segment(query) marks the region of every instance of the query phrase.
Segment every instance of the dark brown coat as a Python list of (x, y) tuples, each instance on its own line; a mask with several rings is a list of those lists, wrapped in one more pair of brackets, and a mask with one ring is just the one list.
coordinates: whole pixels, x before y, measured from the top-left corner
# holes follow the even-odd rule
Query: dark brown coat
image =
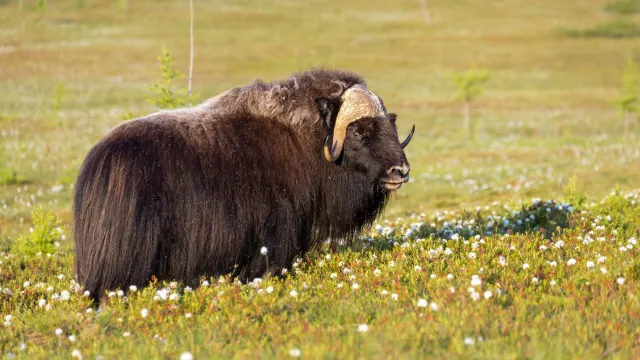
[(394, 116), (360, 120), (349, 127), (351, 135), (363, 140), (362, 144), (348, 140), (340, 166), (326, 161), (322, 154), (324, 141), (331, 129), (340, 96), (347, 87), (365, 82), (356, 75), (341, 71), (313, 70), (268, 84), (258, 81), (243, 87), (233, 89), (194, 108), (159, 112), (118, 125), (90, 150), (80, 170), (75, 189), (74, 213), (75, 259), (78, 280), (96, 301), (108, 290), (147, 285), (151, 278), (180, 280), (194, 287), (201, 277), (232, 273), (246, 279), (262, 276), (266, 269), (265, 257), (260, 255), (260, 247), (267, 247), (271, 275), (289, 266), (295, 257), (328, 239), (351, 238), (377, 217), (391, 193), (378, 183), (392, 165), (407, 161), (397, 139)]

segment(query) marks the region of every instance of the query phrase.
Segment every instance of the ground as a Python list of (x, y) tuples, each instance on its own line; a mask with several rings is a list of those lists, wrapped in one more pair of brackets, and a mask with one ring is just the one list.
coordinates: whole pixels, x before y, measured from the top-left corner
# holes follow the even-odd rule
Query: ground
[[(176, 58), (175, 67), (186, 74), (189, 66), (189, 10), (187, 1), (0, 1), (0, 275), (2, 327), (0, 349), (1, 356), (67, 358), (73, 353), (85, 357), (177, 357), (188, 351), (195, 358), (278, 358), (294, 355), (315, 358), (495, 358), (632, 358), (640, 356), (637, 289), (640, 275), (637, 246), (640, 211), (637, 188), (640, 178), (639, 124), (634, 118), (626, 140), (618, 107), (623, 69), (628, 59), (640, 60), (637, 38), (568, 36), (569, 30), (582, 30), (639, 16), (614, 14), (603, 9), (609, 1), (426, 1), (435, 23), (425, 24), (418, 1), (360, 1), (196, 2), (194, 90), (202, 100), (260, 77), (267, 82), (316, 65), (358, 71), (397, 117), (402, 139), (415, 123), (417, 132), (406, 152), (412, 167), (412, 181), (399, 190), (381, 220), (354, 245), (332, 253), (324, 249), (302, 259), (286, 278), (244, 286), (208, 278), (209, 285), (187, 291), (179, 284), (162, 284), (113, 297), (102, 313), (88, 312), (89, 304), (74, 282), (70, 199), (78, 167), (92, 144), (130, 114), (143, 114), (158, 110), (146, 100), (153, 95), (147, 86), (160, 79), (158, 57), (165, 46)], [(40, 233), (30, 214), (41, 205), (61, 220), (54, 233), (58, 244), (51, 256), (24, 257), (13, 250), (20, 237)], [(471, 104), (472, 133), (462, 134), (462, 104), (448, 75), (475, 67), (490, 71), (484, 93)], [(574, 178), (573, 191), (564, 191)], [(186, 78), (175, 84), (186, 88)]]

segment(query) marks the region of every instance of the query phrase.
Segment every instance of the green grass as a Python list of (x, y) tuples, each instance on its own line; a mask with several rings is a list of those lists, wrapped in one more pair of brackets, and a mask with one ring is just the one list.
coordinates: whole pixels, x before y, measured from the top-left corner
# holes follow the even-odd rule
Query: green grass
[[(0, 1), (0, 252), (0, 287), (9, 289), (0, 302), (1, 315), (13, 315), (11, 326), (0, 328), (0, 353), (26, 357), (68, 358), (75, 347), (86, 357), (175, 357), (186, 350), (199, 357), (286, 357), (294, 346), (306, 357), (353, 358), (551, 358), (638, 357), (638, 303), (632, 290), (638, 287), (637, 246), (621, 254), (620, 249), (638, 228), (639, 207), (618, 202), (599, 203), (614, 187), (629, 192), (640, 184), (640, 123), (634, 118), (627, 141), (623, 141), (623, 122), (616, 108), (623, 69), (629, 56), (640, 60), (638, 39), (609, 35), (634, 33), (639, 19), (631, 13), (621, 20), (603, 9), (609, 1), (439, 0), (427, 1), (435, 24), (425, 26), (418, 1), (356, 1), (196, 2), (194, 92), (204, 99), (258, 78), (268, 80), (286, 78), (292, 72), (318, 66), (345, 68), (360, 73), (396, 114), (401, 138), (416, 124), (416, 135), (406, 151), (412, 168), (412, 180), (396, 194), (380, 224), (400, 229), (414, 222), (436, 223), (437, 227), (402, 246), (389, 247), (384, 238), (339, 251), (319, 265), (326, 253), (314, 253), (300, 265), (300, 273), (281, 281), (268, 280), (259, 287), (275, 286), (273, 294), (257, 293), (257, 288), (217, 283), (181, 297), (173, 309), (170, 301), (152, 301), (156, 288), (130, 296), (128, 305), (116, 299), (100, 315), (86, 313), (87, 301), (71, 289), (73, 249), (70, 230), (72, 190), (78, 168), (91, 145), (129, 114), (143, 114), (158, 110), (146, 100), (154, 94), (148, 87), (160, 80), (158, 58), (164, 47), (175, 56), (175, 69), (188, 74), (189, 48), (189, 11), (187, 2), (102, 0)], [(450, 236), (442, 226), (445, 219), (462, 218), (461, 213), (488, 206), (500, 215), (518, 208), (533, 198), (558, 199), (574, 175), (580, 191), (597, 203), (586, 210), (585, 221), (567, 216), (520, 230), (509, 238), (485, 235), (475, 260), (467, 257), (471, 244), (446, 245), (438, 238)], [(27, 259), (8, 252), (32, 226), (31, 212), (41, 205), (61, 220), (61, 229), (67, 237), (50, 257)], [(487, 70), (492, 76), (471, 108), (472, 141), (462, 131), (462, 105), (448, 76), (474, 67)], [(473, 273), (484, 279), (477, 291), (492, 290), (493, 298), (473, 301), (467, 291)], [(606, 240), (583, 245), (578, 236), (586, 237), (600, 214)], [(599, 36), (567, 37), (556, 29), (601, 29)], [(420, 296), (439, 305), (438, 311), (416, 308)], [(449, 245), (455, 254), (429, 256), (428, 249)], [(70, 290), (69, 301), (52, 301), (52, 294)], [(608, 259), (589, 271), (585, 261), (597, 261), (598, 253)], [(382, 289), (399, 294), (397, 302), (379, 294)], [(41, 297), (52, 305), (49, 311), (36, 305)], [(360, 288), (352, 292), (350, 276), (355, 275)], [(505, 269), (496, 262), (499, 255), (508, 257)], [(370, 326), (367, 334), (356, 332), (362, 322)], [(173, 84), (186, 89), (186, 79), (175, 79)], [(566, 245), (559, 250), (550, 245), (561, 239)], [(150, 309), (148, 318), (139, 318), (142, 307)], [(464, 345), (465, 336), (475, 339), (475, 345)], [(578, 261), (574, 267), (565, 266), (571, 256)], [(294, 299), (287, 295), (294, 287), (300, 295)], [(550, 235), (557, 224), (566, 232)], [(55, 337), (54, 329), (61, 328), (66, 336)], [(426, 219), (410, 218), (424, 212)], [(557, 260), (555, 269), (544, 265)], [(534, 273), (541, 281), (531, 284)]]
[(637, 236), (640, 225), (640, 192), (611, 194), (601, 202), (584, 204), (582, 211), (568, 203), (538, 201), (519, 210), (506, 204), (479, 210), (471, 216), (454, 212), (429, 216), (416, 215), (376, 226), (352, 246), (332, 252), (322, 250), (297, 261), (285, 277), (240, 285), (227, 277), (205, 279), (198, 289), (183, 288), (180, 283), (154, 283), (149, 287), (121, 293), (115, 288), (102, 312), (96, 313), (73, 280), (71, 251), (62, 250), (30, 260), (10, 254), (2, 254), (3, 279), (0, 312), (5, 318), (0, 347), (25, 358), (67, 358), (76, 349), (86, 358), (176, 358), (187, 351), (197, 358), (284, 358), (297, 348), (304, 358), (455, 358), (551, 358), (634, 358), (640, 355), (639, 331), (640, 305), (636, 296), (640, 278)]

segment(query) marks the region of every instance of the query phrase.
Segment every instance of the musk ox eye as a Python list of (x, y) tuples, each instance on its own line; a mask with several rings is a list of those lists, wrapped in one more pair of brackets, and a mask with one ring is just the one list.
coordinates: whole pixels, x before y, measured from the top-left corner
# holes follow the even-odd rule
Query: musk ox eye
[(353, 137), (358, 138), (362, 137), (361, 136), (359, 132), (354, 132), (353, 135)]

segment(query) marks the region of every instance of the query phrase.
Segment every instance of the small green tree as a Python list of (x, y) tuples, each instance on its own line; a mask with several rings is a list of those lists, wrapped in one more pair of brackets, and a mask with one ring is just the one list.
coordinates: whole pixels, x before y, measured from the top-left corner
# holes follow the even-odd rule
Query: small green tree
[(12, 248), (13, 252), (23, 256), (33, 256), (39, 253), (46, 254), (55, 252), (55, 243), (61, 237), (58, 229), (60, 222), (50, 211), (46, 211), (41, 208), (37, 208), (32, 213), (33, 230), (26, 235), (20, 236)]
[(622, 87), (621, 96), (618, 100), (617, 104), (622, 114), (624, 130), (624, 140), (627, 140), (631, 119), (638, 110), (638, 84), (637, 67), (633, 58), (629, 57), (625, 68), (622, 75)]
[(471, 102), (484, 92), (484, 84), (488, 82), (489, 78), (489, 71), (476, 69), (475, 66), (468, 71), (463, 73), (455, 74), (450, 77), (454, 85), (458, 88), (458, 92), (455, 96), (456, 99), (461, 99), (463, 102), (463, 123), (462, 127), (465, 134), (471, 137), (470, 124), (470, 114)]
[(160, 63), (160, 70), (162, 81), (158, 81), (148, 87), (156, 95), (147, 99), (151, 104), (159, 107), (162, 109), (172, 109), (191, 104), (193, 98), (182, 89), (172, 90), (172, 84), (174, 80), (184, 77), (182, 73), (173, 69), (174, 57), (169, 51), (163, 48), (162, 55), (158, 56), (158, 59)]

